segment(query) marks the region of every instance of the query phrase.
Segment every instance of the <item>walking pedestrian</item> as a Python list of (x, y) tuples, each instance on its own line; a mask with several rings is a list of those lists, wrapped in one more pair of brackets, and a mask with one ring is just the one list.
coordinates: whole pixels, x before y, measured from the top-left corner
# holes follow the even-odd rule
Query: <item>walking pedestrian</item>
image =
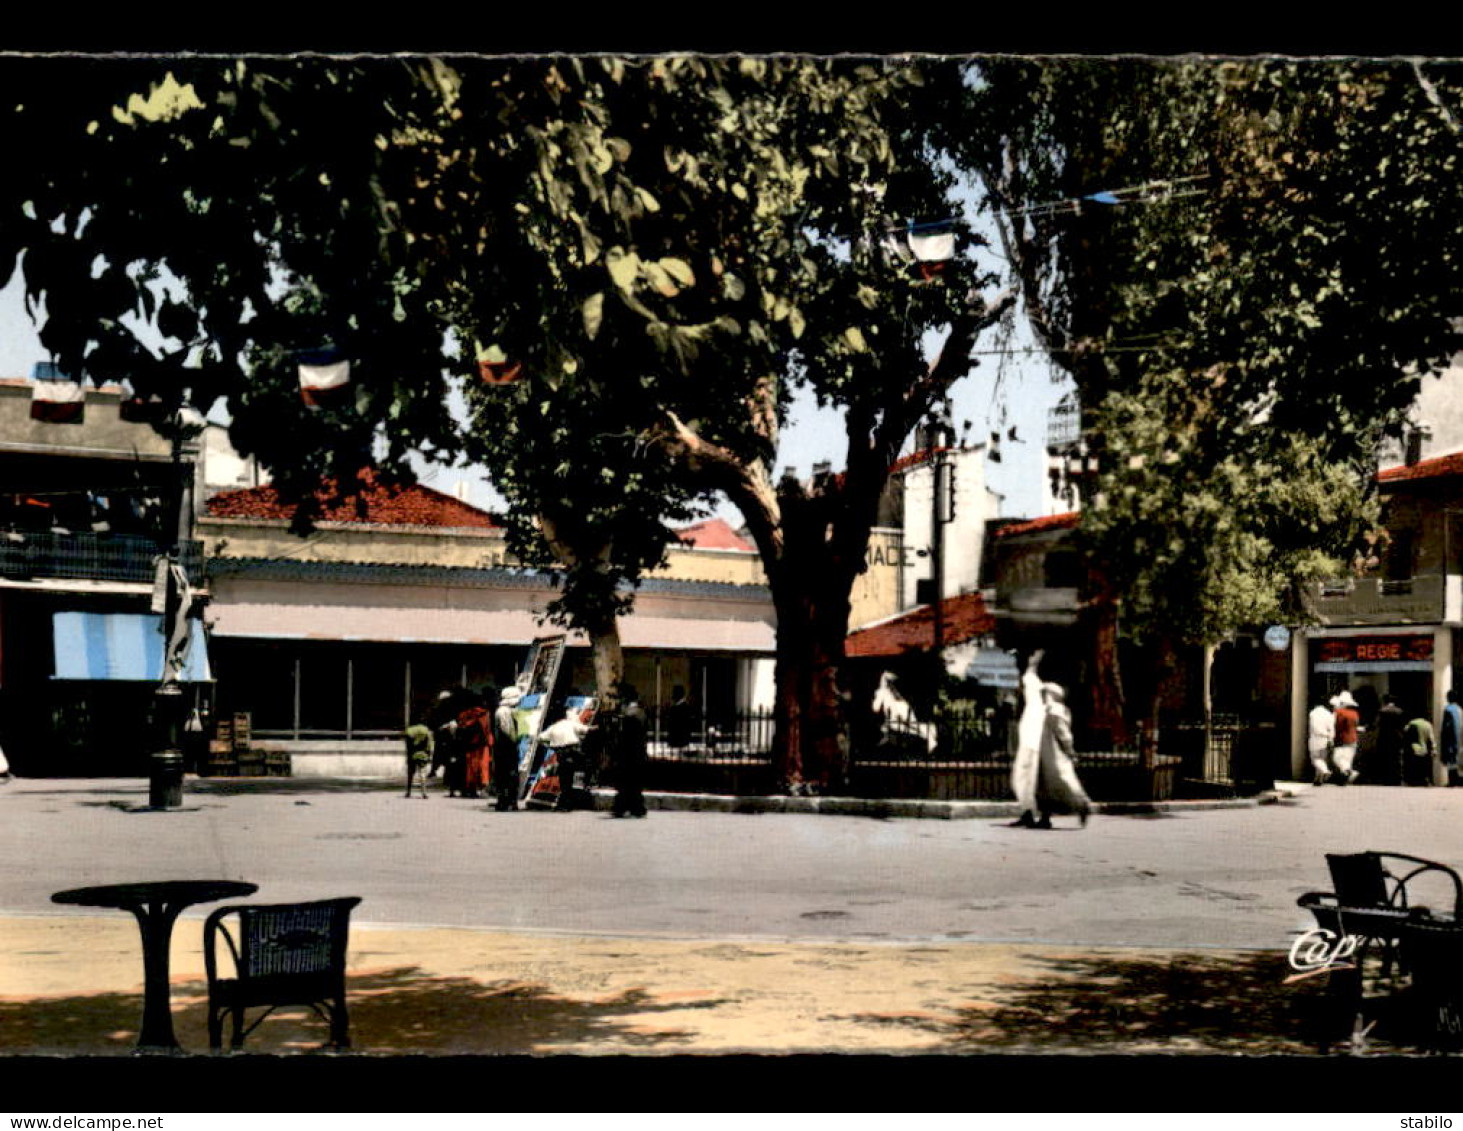
[(1322, 697), (1318, 697), (1308, 717), (1308, 753), (1314, 772), (1314, 784), (1318, 786), (1328, 781), (1332, 775), (1328, 760), (1335, 737), (1335, 719), (1331, 710)]
[(1016, 751), (1012, 762), (1011, 783), (1021, 815), (1013, 825), (1017, 827), (1035, 827), (1037, 812), (1037, 788), (1040, 765), (1042, 738), (1045, 725), (1045, 714), (1041, 680), (1038, 671), (1044, 652), (1040, 648), (1032, 653), (1021, 679), (1022, 706), (1016, 729)]
[(457, 727), (456, 735), (462, 751), (463, 765), (462, 777), (463, 797), (477, 800), (486, 785), (492, 741), (490, 716), (480, 696), (471, 693), (463, 699), (463, 706), (456, 718)]
[(1354, 699), (1348, 690), (1342, 690), (1333, 701), (1334, 710), (1334, 735), (1333, 758), (1336, 771), (1342, 779), (1339, 784), (1354, 784), (1360, 775), (1354, 767), (1359, 731), (1359, 716)]
[(406, 798), (412, 798), (414, 783), (419, 790), (421, 798), (426, 799), (425, 783), (430, 770), (434, 746), (431, 729), (419, 721), (408, 726), (404, 732), (406, 764)]
[(462, 705), (465, 690), (460, 688), (443, 690), (439, 695), (435, 712), (436, 724), (434, 735), (434, 757), (433, 768), (430, 776), (435, 777), (440, 770), (448, 797), (457, 797), (463, 790), (464, 750), (457, 734), (457, 717)]
[(1382, 784), (1396, 785), (1403, 783), (1407, 743), (1405, 733), (1407, 718), (1392, 694), (1383, 694), (1382, 704), (1376, 718), (1375, 768), (1368, 766), (1368, 777)]
[(1070, 712), (1065, 703), (1065, 690), (1054, 681), (1042, 684), (1044, 715), (1037, 792), (1037, 805), (1041, 812), (1036, 828), (1051, 828), (1051, 815), (1055, 812), (1075, 812), (1082, 827), (1086, 828), (1092, 809), (1092, 804), (1077, 775)]
[(1407, 723), (1405, 731), (1406, 748), (1407, 752), (1404, 762), (1403, 781), (1409, 785), (1432, 786), (1434, 782), (1437, 747), (1434, 728), (1427, 718), (1419, 716)]
[(619, 686), (619, 709), (612, 722), (611, 747), (615, 776), (616, 792), (612, 807), (612, 816), (618, 818), (626, 817), (643, 818), (648, 814), (643, 791), (644, 778), (647, 761), (647, 729), (646, 716), (635, 688), (626, 682)]
[(1443, 711), (1440, 741), (1440, 753), (1443, 770), (1446, 777), (1445, 784), (1451, 786), (1460, 784), (1459, 771), (1459, 761), (1460, 741), (1463, 737), (1463, 709), (1459, 705), (1457, 691), (1450, 689), (1446, 693), (1447, 703)]
[(498, 811), (514, 811), (518, 809), (519, 777), (519, 742), (517, 732), (517, 718), (515, 709), (522, 696), (522, 689), (514, 683), (501, 689), (498, 706), (493, 715), (492, 770), (492, 788), (496, 797), (494, 809)]

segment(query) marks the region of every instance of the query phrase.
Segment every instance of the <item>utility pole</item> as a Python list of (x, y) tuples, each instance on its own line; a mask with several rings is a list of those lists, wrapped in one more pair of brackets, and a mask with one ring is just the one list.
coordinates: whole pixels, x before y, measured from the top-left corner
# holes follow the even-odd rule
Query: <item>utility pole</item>
[(954, 502), (952, 484), (953, 469), (950, 463), (948, 449), (951, 439), (951, 429), (943, 418), (935, 418), (930, 429), (929, 463), (931, 468), (932, 498), (931, 520), (932, 524), (931, 546), (933, 621), (933, 648), (937, 663), (943, 672), (944, 621), (943, 604), (944, 545), (944, 526), (953, 519)]

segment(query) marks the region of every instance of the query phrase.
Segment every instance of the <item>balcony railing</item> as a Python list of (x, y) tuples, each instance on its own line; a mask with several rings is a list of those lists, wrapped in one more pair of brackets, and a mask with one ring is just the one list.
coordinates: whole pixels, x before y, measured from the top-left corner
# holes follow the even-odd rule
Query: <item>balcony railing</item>
[(1442, 575), (1423, 575), (1405, 579), (1345, 578), (1322, 582), (1313, 588), (1316, 611), (1327, 624), (1358, 623), (1439, 622), (1445, 619), (1446, 580)]
[[(61, 579), (143, 583), (153, 582), (158, 545), (153, 539), (142, 535), (101, 533), (15, 532), (0, 532), (0, 578), (15, 580)], [(202, 543), (190, 542), (184, 545), (183, 566), (191, 581), (198, 582), (202, 572)]]

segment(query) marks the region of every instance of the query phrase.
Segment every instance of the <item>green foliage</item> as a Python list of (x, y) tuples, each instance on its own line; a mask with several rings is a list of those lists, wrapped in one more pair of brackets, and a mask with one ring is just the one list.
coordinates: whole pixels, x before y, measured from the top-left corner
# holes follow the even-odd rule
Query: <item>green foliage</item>
[[(1400, 430), (1422, 379), (1441, 371), (1458, 347), (1463, 210), (1458, 130), (1446, 107), (1460, 105), (1457, 69), (1385, 61), (1003, 60), (982, 62), (966, 156), (985, 176), (1034, 324), (1077, 383), (1102, 474), (1087, 495), (1082, 535), (1119, 594), (1127, 633), (1213, 643), (1245, 626), (1305, 618), (1300, 595), (1307, 580), (1338, 571), (1375, 517), (1372, 480), (1378, 443)], [(1120, 189), (1118, 206), (1081, 199), (1079, 207), (1040, 207)]]
[[(0, 254), (23, 249), (28, 292), (47, 312), (42, 341), (66, 370), (207, 406), (226, 396), (237, 446), (262, 460), (304, 508), (321, 476), (347, 483), (366, 460), (404, 476), (408, 452), (485, 462), (510, 504), (512, 544), (531, 561), (566, 560), (571, 566), (557, 612), (597, 626), (624, 607), (624, 587), (662, 559), (669, 522), (692, 516), (713, 482), (689, 477), (686, 453), (664, 443), (672, 418), (743, 470), (770, 467), (793, 387), (806, 381), (821, 402), (849, 408), (851, 448), (882, 472), (897, 445), (964, 366), (923, 384), (922, 334), (961, 316), (971, 282), (926, 286), (902, 275), (879, 250), (890, 223), (951, 216), (951, 174), (930, 140), (964, 96), (958, 65), (934, 61), (789, 58), (397, 58), (9, 60), (0, 71), (0, 106), (14, 135), (59, 158), (29, 166), (0, 188)], [(299, 403), (292, 353), (328, 340), (353, 358), (354, 404), (309, 413)], [(488, 387), (477, 379), (483, 357), (522, 364), (519, 383)], [(136, 318), (166, 338), (161, 357), (138, 345)], [(446, 407), (464, 391), (474, 426), (463, 430)], [(865, 474), (859, 487), (870, 511), (882, 481)]]

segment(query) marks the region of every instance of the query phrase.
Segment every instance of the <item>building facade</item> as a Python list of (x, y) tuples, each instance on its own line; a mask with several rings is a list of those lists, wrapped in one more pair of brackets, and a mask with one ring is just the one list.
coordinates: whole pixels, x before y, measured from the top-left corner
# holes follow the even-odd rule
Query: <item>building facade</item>
[[(1386, 533), (1349, 575), (1317, 586), (1310, 596), (1320, 624), (1292, 634), (1291, 760), (1296, 773), (1305, 771), (1305, 715), (1311, 706), (1345, 688), (1358, 700), (1364, 728), (1372, 723), (1383, 695), (1393, 694), (1409, 718), (1422, 714), (1439, 727), (1447, 691), (1456, 687), (1455, 664), (1463, 618), (1463, 451), (1383, 469), (1376, 477), (1383, 501), (1382, 525)], [(1367, 741), (1362, 744), (1363, 775)]]
[[(180, 534), (179, 507), (187, 508), (197, 476), (196, 450), (188, 444), (175, 449), (148, 423), (126, 419), (127, 397), (119, 387), (74, 388), (67, 420), (58, 419), (38, 403), (36, 380), (0, 379), (0, 743), (19, 772), (26, 774), (143, 773), (162, 736), (154, 723), (154, 693), (162, 673), (162, 617), (154, 598), (158, 558)], [(189, 707), (206, 705), (210, 672), (200, 623), (195, 622), (186, 689)], [(200, 544), (184, 537), (180, 561), (198, 596), (205, 596)]]
[[(422, 485), (394, 489), (372, 482), (359, 498), (328, 509), (305, 539), (288, 532), (288, 508), (269, 485), (214, 494), (199, 521), (199, 536), (210, 549), (210, 625), (220, 717), (249, 712), (255, 747), (289, 753), (295, 775), (378, 775), (399, 773), (399, 733), (424, 714), (447, 687), (503, 687), (521, 672), (535, 639), (562, 632), (542, 618), (555, 593), (552, 573), (523, 567), (508, 552), (494, 516)], [(650, 708), (668, 703), (680, 687), (710, 725), (771, 705), (775, 618), (755, 553), (724, 524), (714, 521), (691, 528), (664, 568), (640, 585), (633, 612), (619, 620), (627, 677)], [(589, 693), (594, 685), (588, 640), (570, 632), (559, 688)]]

